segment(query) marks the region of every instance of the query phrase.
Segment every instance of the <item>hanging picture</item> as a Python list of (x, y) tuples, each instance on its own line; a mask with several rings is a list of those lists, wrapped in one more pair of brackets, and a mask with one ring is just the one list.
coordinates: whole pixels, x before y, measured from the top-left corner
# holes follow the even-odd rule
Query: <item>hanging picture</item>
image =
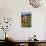
[(32, 17), (31, 12), (22, 12), (21, 15), (21, 26), (24, 27), (31, 27), (31, 15)]

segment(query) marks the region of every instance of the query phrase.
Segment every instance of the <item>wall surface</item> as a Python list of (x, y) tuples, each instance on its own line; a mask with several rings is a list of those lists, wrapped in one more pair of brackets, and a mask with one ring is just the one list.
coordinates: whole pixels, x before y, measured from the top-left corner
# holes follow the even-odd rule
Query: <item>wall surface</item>
[[(29, 1), (28, 0), (0, 0), (0, 20), (2, 17), (6, 16), (6, 17), (12, 17), (14, 19), (12, 20), (12, 25), (10, 29), (10, 31), (7, 32), (11, 35), (11, 37), (13, 37), (14, 39), (16, 39), (16, 40), (28, 40), (29, 39), (29, 37), (32, 37), (35, 34), (37, 35), (37, 37), (39, 40), (44, 40), (45, 39), (45, 35), (46, 34), (44, 29), (45, 29), (44, 27), (45, 27), (45, 15), (46, 15), (46, 8), (42, 8), (41, 6), (40, 8), (34, 8), (30, 6)], [(32, 27), (29, 28), (23, 28), (21, 27), (21, 12), (31, 12), (32, 13)], [(0, 31), (0, 34), (1, 36), (0, 36), (0, 39), (4, 39), (4, 37), (2, 37), (4, 33), (3, 33), (3, 31)], [(0, 29), (1, 30), (1, 29)], [(2, 33), (3, 33), (3, 34)], [(45, 34), (44, 34), (45, 33)]]

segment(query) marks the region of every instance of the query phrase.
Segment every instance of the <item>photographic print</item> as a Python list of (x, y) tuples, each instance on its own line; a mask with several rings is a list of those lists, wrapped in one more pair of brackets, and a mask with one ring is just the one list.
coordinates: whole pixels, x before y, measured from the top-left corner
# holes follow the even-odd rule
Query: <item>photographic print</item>
[(31, 15), (32, 17), (31, 12), (22, 12), (21, 15), (21, 26), (24, 27), (31, 27)]

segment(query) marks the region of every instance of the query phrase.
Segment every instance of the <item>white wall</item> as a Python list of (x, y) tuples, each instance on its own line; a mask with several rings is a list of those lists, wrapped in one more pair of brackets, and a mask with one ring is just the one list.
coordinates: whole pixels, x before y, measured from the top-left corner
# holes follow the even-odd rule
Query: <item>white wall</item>
[[(8, 17), (6, 16), (11, 17), (13, 17), (13, 20), (12, 25), (10, 31), (7, 32), (11, 34), (9, 35), (11, 35), (18, 40), (26, 40), (30, 37), (31, 37), (35, 34), (36, 34), (38, 39), (40, 40), (44, 40), (45, 39), (44, 34), (45, 31), (44, 30), (45, 21), (44, 20), (44, 15), (46, 15), (45, 11), (46, 13), (46, 9), (44, 8), (32, 8), (30, 5), (28, 0), (0, 0), (0, 15), (1, 17), (5, 16)], [(21, 25), (21, 12), (26, 12), (24, 11), (29, 12), (33, 13), (32, 14), (32, 27), (30, 28), (22, 28)], [(2, 36), (0, 36), (0, 39), (2, 39)], [(1, 30), (0, 34), (2, 32)]]
[(44, 33), (44, 39), (46, 39), (46, 14), (45, 16), (45, 22), (44, 27), (45, 25), (44, 30), (45, 30)]

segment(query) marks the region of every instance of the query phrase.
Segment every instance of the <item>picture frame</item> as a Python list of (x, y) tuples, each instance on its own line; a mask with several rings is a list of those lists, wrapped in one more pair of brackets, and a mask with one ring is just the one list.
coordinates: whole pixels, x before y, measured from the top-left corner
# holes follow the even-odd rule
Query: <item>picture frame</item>
[(33, 25), (31, 24), (32, 22), (31, 23), (32, 16), (31, 12), (22, 12), (21, 15), (21, 27), (31, 27)]

